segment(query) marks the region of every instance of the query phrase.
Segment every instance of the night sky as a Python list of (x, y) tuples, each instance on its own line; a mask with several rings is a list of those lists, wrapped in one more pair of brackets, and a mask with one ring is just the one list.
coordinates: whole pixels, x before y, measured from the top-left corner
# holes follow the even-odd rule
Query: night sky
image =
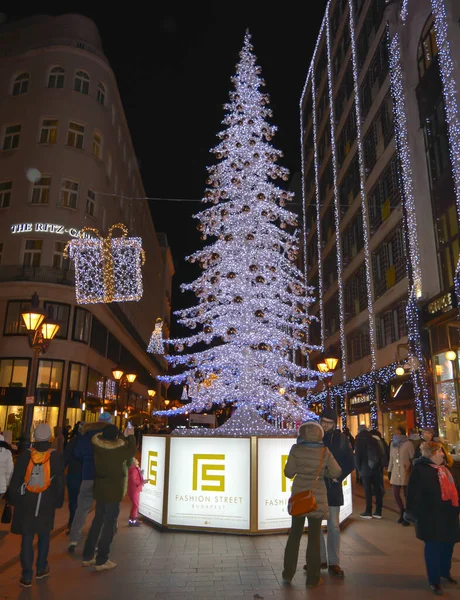
[[(222, 106), (227, 100), (246, 27), (250, 29), (255, 53), (265, 79), (274, 115), (272, 121), (279, 129), (273, 143), (286, 154), (281, 164), (289, 168), (292, 174), (300, 169), (299, 102), (327, 0), (315, 0), (308, 3), (308, 14), (301, 14), (298, 2), (279, 3), (276, 10), (270, 10), (267, 3), (250, 3), (247, 12), (242, 10), (244, 4), (216, 2), (190, 3), (166, 2), (164, 7), (157, 3), (127, 3), (123, 9), (117, 9), (115, 3), (101, 2), (63, 2), (59, 4), (43, 1), (38, 8), (40, 14), (80, 13), (94, 20), (99, 29), (105, 51), (117, 79), (147, 195), (164, 198), (201, 199), (205, 188), (206, 168), (213, 161), (209, 151), (216, 143), (224, 114)], [(194, 275), (182, 257), (198, 248), (201, 243), (192, 214), (203, 206), (198, 203), (150, 202), (156, 230), (166, 232), (172, 250), (177, 271), (174, 283), (175, 291), (182, 281), (191, 279)], [(37, 14), (21, 2), (23, 13), (7, 14), (8, 19)]]

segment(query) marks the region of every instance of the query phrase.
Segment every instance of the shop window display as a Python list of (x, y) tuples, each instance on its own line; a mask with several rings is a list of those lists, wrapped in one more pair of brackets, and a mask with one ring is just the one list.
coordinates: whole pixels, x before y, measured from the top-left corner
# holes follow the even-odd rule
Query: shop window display
[(458, 403), (458, 396), (460, 388), (460, 370), (459, 357), (455, 361), (451, 361), (446, 358), (445, 351), (434, 356), (434, 365), (436, 385), (436, 395), (440, 436), (448, 442), (450, 448), (457, 445), (460, 441)]

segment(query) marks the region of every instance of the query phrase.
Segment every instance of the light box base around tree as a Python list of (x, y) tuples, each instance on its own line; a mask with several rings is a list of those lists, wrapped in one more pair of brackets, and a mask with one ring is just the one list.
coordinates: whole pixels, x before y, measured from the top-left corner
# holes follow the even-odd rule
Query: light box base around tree
[[(284, 476), (284, 468), (291, 447), (295, 442), (295, 438), (251, 437), (234, 438), (218, 437), (181, 437), (154, 435), (144, 435), (142, 441), (141, 467), (148, 482), (144, 486), (140, 499), (140, 512), (144, 517), (165, 528), (172, 529), (208, 531), (241, 534), (257, 534), (286, 532), (291, 527), (291, 518), (286, 510), (291, 491), (291, 481)], [(351, 475), (342, 482), (345, 502), (340, 511), (340, 523), (352, 514), (352, 492)]]

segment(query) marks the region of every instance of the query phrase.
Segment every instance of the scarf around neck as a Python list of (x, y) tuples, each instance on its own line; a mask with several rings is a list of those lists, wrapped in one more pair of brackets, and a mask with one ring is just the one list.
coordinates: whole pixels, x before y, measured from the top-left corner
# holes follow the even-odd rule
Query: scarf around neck
[(391, 445), (395, 447), (399, 447), (408, 440), (407, 436), (405, 435), (394, 435), (393, 438)]
[(443, 501), (450, 501), (454, 507), (459, 507), (459, 498), (457, 489), (452, 475), (446, 467), (442, 465), (437, 465), (430, 462), (430, 467), (435, 468), (437, 471), (439, 484), (441, 489), (441, 496)]
[(301, 444), (310, 447), (315, 448), (324, 446), (324, 444), (321, 440), (320, 442), (310, 441), (312, 442), (304, 440), (304, 438), (300, 437), (298, 437), (297, 440), (297, 444)]

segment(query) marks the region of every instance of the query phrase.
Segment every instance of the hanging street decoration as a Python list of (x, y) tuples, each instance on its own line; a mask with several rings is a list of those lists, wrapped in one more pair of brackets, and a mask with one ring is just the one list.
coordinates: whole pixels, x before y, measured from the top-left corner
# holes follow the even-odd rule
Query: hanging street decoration
[[(242, 49), (223, 123), (227, 127), (218, 134), (220, 142), (213, 150), (218, 163), (208, 168), (207, 188), (202, 201), (211, 205), (195, 216), (202, 240), (213, 239), (211, 243), (187, 258), (202, 267), (202, 273), (194, 282), (182, 285), (182, 290), (194, 293), (198, 302), (189, 308), (177, 311), (178, 322), (194, 332), (188, 337), (164, 341), (175, 349), (175, 355), (165, 355), (174, 370), (174, 375), (158, 377), (162, 381), (177, 385), (188, 383), (188, 392), (191, 402), (173, 413), (195, 412), (232, 405), (237, 409), (225, 426), (226, 435), (279, 435), (280, 430), (269, 424), (260, 415), (295, 423), (313, 415), (298, 394), (298, 390), (310, 390), (323, 377), (320, 373), (297, 364), (295, 357), (301, 354), (306, 357), (316, 348), (308, 344), (307, 330), (312, 319), (308, 309), (313, 302), (312, 289), (306, 286), (304, 275), (296, 266), (299, 238), (297, 216), (284, 207), (294, 196), (277, 185), (276, 180), (288, 181), (288, 171), (276, 163), (284, 155), (270, 144), (277, 129), (266, 120), (272, 116), (268, 95), (260, 89), (265, 85), (252, 50), (250, 35), (246, 32)], [(156, 414), (172, 415), (173, 411), (162, 411)]]
[(156, 319), (155, 327), (153, 331), (147, 348), (147, 352), (153, 354), (164, 355), (163, 336), (163, 321), (160, 317)]
[[(97, 229), (86, 227), (81, 230), (79, 238), (70, 240), (66, 245), (63, 253), (64, 257), (72, 259), (75, 265), (75, 280), (76, 300), (78, 304), (102, 303), (136, 301), (140, 300), (143, 294), (142, 273), (141, 268), (145, 261), (145, 254), (142, 248), (142, 240), (138, 237), (128, 237), (128, 228), (122, 224), (116, 224), (110, 227), (107, 237), (103, 237)], [(121, 237), (113, 237), (115, 230), (119, 230), (123, 233)], [(94, 237), (86, 237), (87, 232), (91, 232)]]

